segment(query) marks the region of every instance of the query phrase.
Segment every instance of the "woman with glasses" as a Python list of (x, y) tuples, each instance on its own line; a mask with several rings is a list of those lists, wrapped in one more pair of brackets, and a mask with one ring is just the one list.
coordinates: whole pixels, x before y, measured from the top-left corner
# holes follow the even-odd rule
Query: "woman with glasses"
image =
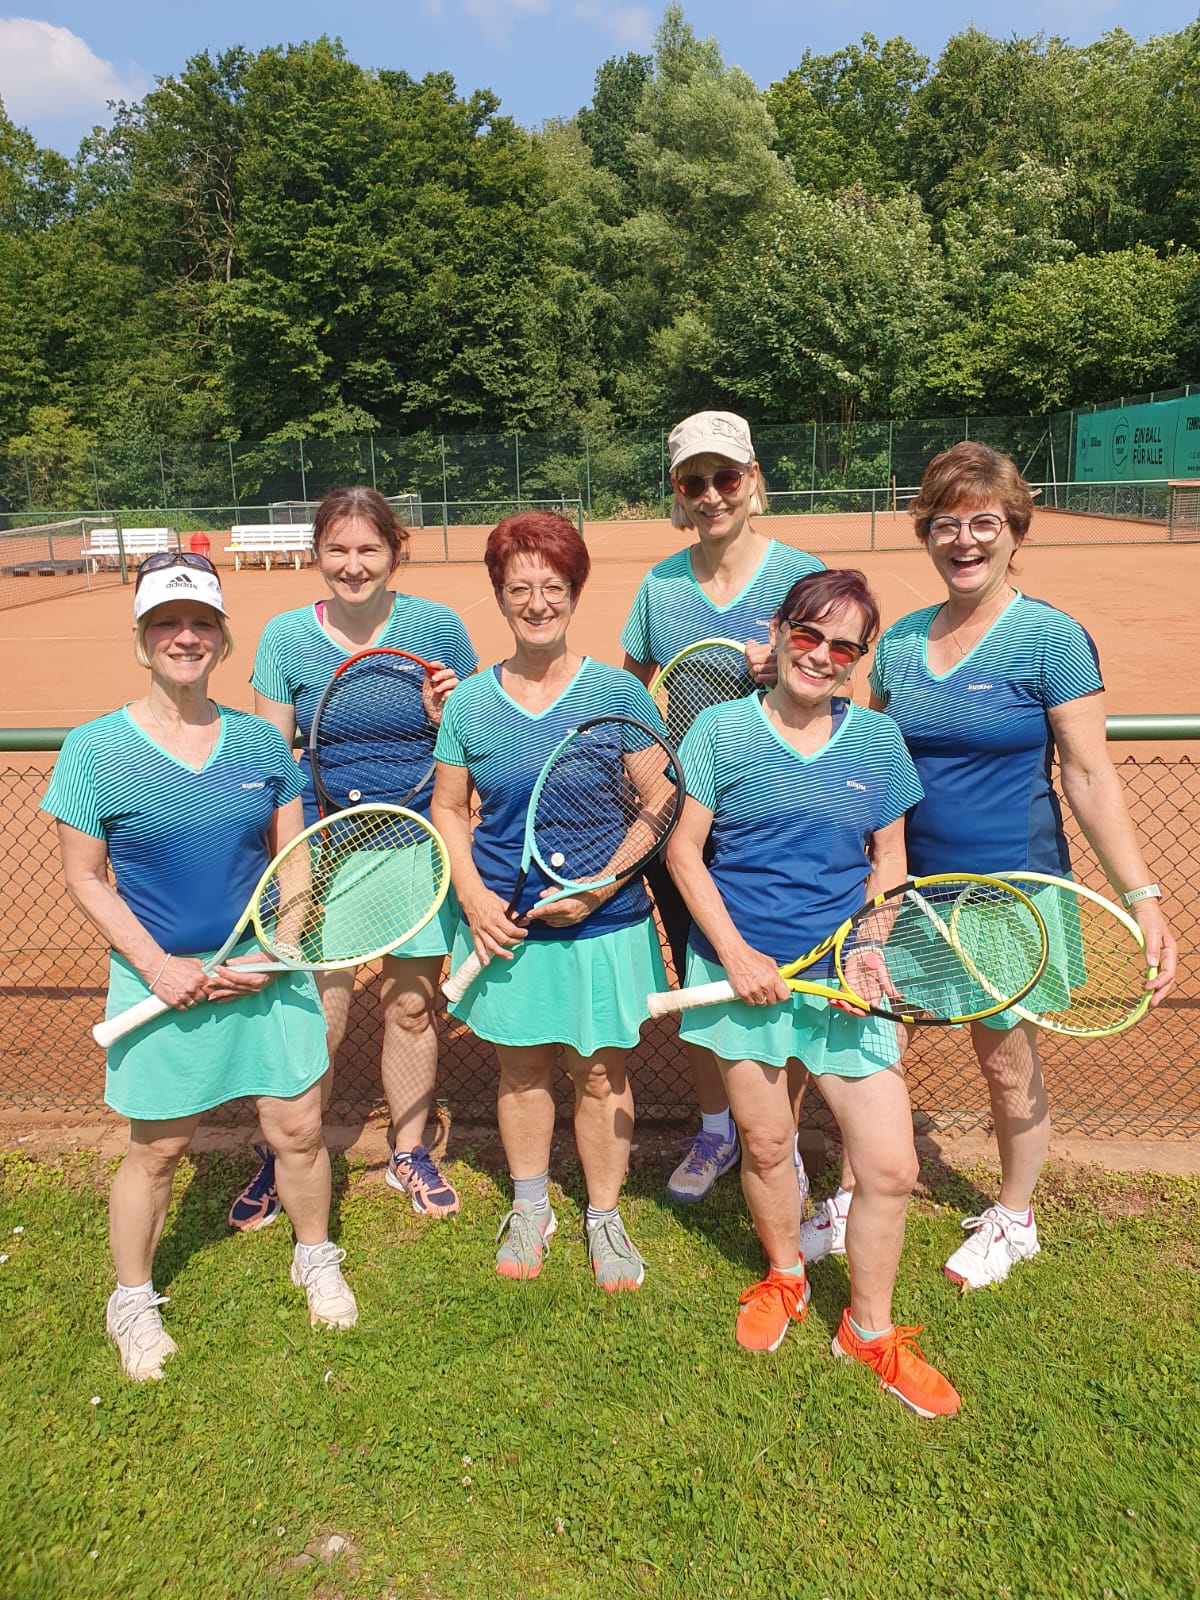
[[(392, 647), (418, 656), (438, 668), (427, 684), (429, 715), (436, 722), (453, 687), (476, 669), (477, 659), (461, 619), (447, 607), (390, 587), (405, 554), (408, 536), (388, 502), (373, 489), (353, 485), (332, 490), (320, 501), (313, 524), (315, 562), (328, 591), (327, 597), (274, 618), (263, 631), (252, 672), (256, 712), (274, 724), (291, 744), (298, 728), (306, 743), (318, 701), (337, 668), (352, 655), (370, 647)], [(383, 1090), (389, 1106), (391, 1151), (385, 1177), (390, 1187), (408, 1196), (416, 1214), (441, 1218), (458, 1212), (459, 1196), (422, 1141), (435, 1090), (438, 1056), (435, 995), (458, 915), (451, 894), (438, 916), (396, 955), (384, 957), (381, 985)], [(269, 1146), (257, 1149), (263, 1166), (232, 1206), (230, 1223), (243, 1229), (263, 1226), (277, 1213)], [(329, 1055), (332, 1063), (346, 1031), (356, 974), (351, 970), (320, 975), (319, 983), (329, 1028)], [(306, 821), (319, 816), (305, 749), (301, 759)], [(432, 783), (407, 804), (427, 816)]]
[[(768, 1275), (741, 1295), (735, 1339), (747, 1351), (772, 1352), (807, 1309), (806, 1267), (797, 1249), (801, 1211), (793, 1167), (794, 1120), (787, 1071), (806, 1067), (836, 1117), (860, 1178), (859, 1211), (848, 1238), (852, 1294), (832, 1346), (835, 1355), (856, 1359), (877, 1374), (885, 1388), (923, 1416), (952, 1414), (960, 1402), (950, 1383), (926, 1362), (913, 1340), (920, 1329), (891, 1324), (891, 1296), (903, 1240), (906, 1206), (917, 1172), (908, 1095), (899, 1062), (902, 1040), (890, 1020), (843, 1011), (820, 997), (792, 993), (779, 976), (779, 964), (818, 944), (870, 896), (905, 879), (904, 815), (922, 791), (895, 724), (846, 698), (847, 680), (879, 629), (878, 605), (859, 571), (832, 571), (809, 576), (791, 587), (769, 626), (778, 679), (766, 694), (702, 711), (683, 741), (681, 756), (688, 794), (683, 817), (668, 848), (669, 867), (693, 917), (686, 973), (687, 986), (728, 978), (739, 999), (683, 1013), (681, 1036), (711, 1051), (721, 1070), (742, 1143), (742, 1190), (769, 1263)], [(851, 975), (869, 997), (882, 991), (870, 952), (851, 958), (864, 969)]]
[[(1145, 932), (1147, 961), (1158, 968), (1152, 1003), (1159, 1004), (1172, 985), (1177, 952), (1142, 855), (1106, 745), (1103, 687), (1095, 645), (1078, 622), (1047, 604), (1024, 596), (1013, 583), (1013, 560), (1029, 529), (1034, 507), (1030, 488), (1011, 459), (983, 443), (963, 442), (932, 459), (910, 512), (947, 595), (945, 601), (903, 617), (881, 638), (871, 676), (872, 705), (894, 717), (916, 764), (925, 796), (907, 819), (908, 869), (917, 874), (1032, 870), (1067, 876), (1071, 865), (1050, 769), (1056, 754), (1070, 809), (1116, 891)], [(962, 1223), (967, 1236), (945, 1264), (946, 1276), (966, 1289), (1001, 1283), (1014, 1265), (1040, 1251), (1031, 1198), (1048, 1151), (1050, 1121), (1034, 1026), (1009, 1012), (970, 1025), (973, 1046), (987, 1085), (1002, 1167), (998, 1201)], [(852, 1156), (837, 1192), (802, 1229), (801, 1246), (809, 1263), (842, 1250), (858, 1206), (857, 1165)]]
[[(769, 622), (784, 593), (797, 579), (824, 569), (817, 557), (770, 539), (750, 519), (766, 512), (766, 485), (755, 456), (748, 424), (740, 417), (724, 411), (702, 411), (683, 420), (668, 437), (670, 473), (674, 496), (671, 525), (695, 532), (697, 541), (654, 566), (642, 581), (621, 636), (626, 668), (647, 685), (657, 670), (690, 645), (716, 636), (745, 642), (747, 661), (755, 676), (764, 686), (773, 682), (774, 660), (767, 646)], [(736, 1166), (741, 1153), (719, 1070), (708, 1051), (691, 1043), (685, 1046), (702, 1125), (667, 1184), (667, 1193), (678, 1202), (693, 1203), (706, 1199), (719, 1177)], [(661, 861), (646, 872), (679, 976), (684, 969), (690, 924), (688, 912)], [(807, 1196), (807, 1178), (797, 1149), (795, 1153), (796, 1176), (803, 1196)]]
[[(500, 610), (513, 635), (508, 659), (462, 684), (448, 701), (439, 731), (432, 821), (445, 838), (464, 922), (455, 941), (452, 971), (474, 950), (486, 964), (451, 1013), (495, 1046), (499, 1062), (498, 1124), (514, 1188), (513, 1206), (500, 1225), (496, 1271), (505, 1278), (536, 1279), (557, 1223), (546, 1190), (555, 1112), (552, 1086), (558, 1049), (574, 1089), (576, 1144), (587, 1187), (586, 1239), (596, 1283), (607, 1292), (637, 1289), (645, 1266), (620, 1217), (618, 1203), (629, 1160), (635, 1108), (624, 1062), (647, 1016), (646, 996), (666, 980), (647, 894), (640, 880), (539, 906), (545, 887), (534, 866), (516, 919), (507, 910), (521, 856), (526, 811), (538, 774), (557, 744), (588, 716), (623, 713), (664, 732), (646, 689), (623, 670), (581, 656), (569, 643), (569, 626), (589, 573), (589, 553), (571, 523), (553, 512), (524, 512), (501, 520), (489, 537), (484, 558)], [(480, 819), (471, 831), (471, 791), (476, 793)]]
[(320, 1083), (327, 1069), (324, 1019), (311, 975), (248, 973), (242, 964), (260, 955), (252, 936), (211, 974), (201, 964), (234, 927), (270, 859), (303, 828), (300, 776), (287, 743), (260, 718), (218, 705), (208, 696), (211, 673), (232, 649), (222, 592), (212, 564), (200, 555), (162, 553), (141, 564), (134, 596), (135, 659), (150, 672), (146, 695), (68, 734), (42, 806), (57, 820), (64, 876), (70, 896), (111, 945), (108, 1015), (116, 1015), (153, 993), (174, 1009), (116, 1042), (107, 1053), (106, 1103), (131, 1122), (129, 1145), (110, 1194), (110, 1237), (117, 1279), (105, 1319), (127, 1375), (138, 1381), (157, 1377), (177, 1347), (163, 1326), (151, 1268), (170, 1202), (173, 1174), (206, 1111), (242, 1096), (251, 1097), (276, 1155), (278, 1189), (297, 1236), (291, 1279), (306, 1291), (312, 1323), (353, 1326), (358, 1309), (339, 1268), (345, 1253), (329, 1240), (330, 1166), (322, 1135)]

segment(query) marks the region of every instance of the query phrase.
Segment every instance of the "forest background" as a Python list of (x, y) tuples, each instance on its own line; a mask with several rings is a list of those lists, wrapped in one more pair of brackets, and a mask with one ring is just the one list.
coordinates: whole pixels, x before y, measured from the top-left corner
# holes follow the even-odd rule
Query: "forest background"
[(666, 425), (699, 406), (730, 406), (761, 424), (1049, 413), (1141, 390), (1162, 390), (1200, 374), (1200, 22), (1140, 43), (1121, 30), (1079, 49), (1056, 37), (996, 38), (973, 27), (952, 37), (934, 62), (901, 39), (863, 38), (829, 56), (809, 53), (763, 92), (669, 5), (650, 55), (627, 54), (599, 66), (592, 101), (573, 118), (527, 129), (504, 116), (488, 88), (461, 92), (449, 74), (374, 70), (352, 62), (336, 39), (199, 56), (83, 141), (74, 160), (41, 147), (0, 110), (0, 504), (48, 504), (37, 474), (51, 474), (56, 504), (92, 505), (95, 454), (116, 463), (115, 504), (155, 504), (160, 491), (147, 463), (199, 442), (555, 432), (602, 440)]

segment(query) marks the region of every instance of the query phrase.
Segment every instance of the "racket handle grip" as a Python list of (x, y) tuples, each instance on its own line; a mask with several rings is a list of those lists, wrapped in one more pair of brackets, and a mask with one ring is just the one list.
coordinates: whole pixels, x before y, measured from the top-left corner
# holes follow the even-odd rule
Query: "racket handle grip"
[(728, 981), (722, 980), (702, 985), (652, 994), (647, 997), (647, 1005), (650, 1016), (663, 1016), (694, 1008), (735, 1000), (737, 996), (735, 989)]
[(454, 1003), (460, 1000), (482, 969), (483, 964), (476, 952), (472, 951), (456, 970), (450, 974), (442, 986), (442, 992), (447, 1001)]
[(123, 1012), (96, 1025), (92, 1031), (93, 1038), (99, 1046), (106, 1048), (128, 1033), (172, 1008), (157, 996), (152, 994)]

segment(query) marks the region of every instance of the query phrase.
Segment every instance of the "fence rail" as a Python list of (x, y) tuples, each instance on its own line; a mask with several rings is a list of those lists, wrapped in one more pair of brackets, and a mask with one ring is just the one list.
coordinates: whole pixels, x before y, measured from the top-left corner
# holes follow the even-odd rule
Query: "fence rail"
[[(95, 1107), (102, 1096), (103, 1060), (88, 1031), (103, 1009), (108, 955), (96, 932), (67, 898), (60, 883), (53, 824), (37, 810), (54, 756), (68, 730), (47, 728), (0, 731), (1, 837), (7, 866), (0, 929), (2, 1018), (0, 1107), (64, 1112)], [(1179, 984), (1167, 1002), (1128, 1035), (1092, 1042), (1045, 1037), (1045, 1068), (1057, 1130), (1092, 1135), (1200, 1138), (1200, 1069), (1197, 1048), (1200, 1013), (1200, 869), (1193, 843), (1200, 826), (1200, 747), (1167, 760), (1125, 758), (1118, 767), (1151, 870), (1164, 886), (1165, 905), (1181, 948)], [(963, 1030), (919, 1029), (905, 1062), (916, 1115), (925, 1126), (961, 1129), (989, 1122), (986, 1094)], [(693, 1115), (686, 1066), (672, 1020), (650, 1023), (629, 1062), (640, 1118), (670, 1125)], [(361, 973), (358, 997), (335, 1069), (335, 1112), (359, 1116), (382, 1105), (379, 1081), (380, 1030), (373, 991), (376, 973)], [(489, 1122), (494, 1115), (495, 1070), (492, 1049), (444, 1017), (439, 1088), (462, 1118)], [(1200, 716), (1163, 716), (1109, 718), (1109, 739), (1121, 743), (1200, 740)], [(1068, 814), (1067, 823), (1080, 877), (1102, 890), (1105, 886)], [(248, 1120), (249, 1109), (235, 1105), (219, 1114), (229, 1120)], [(811, 1095), (806, 1114), (821, 1126), (825, 1115)]]

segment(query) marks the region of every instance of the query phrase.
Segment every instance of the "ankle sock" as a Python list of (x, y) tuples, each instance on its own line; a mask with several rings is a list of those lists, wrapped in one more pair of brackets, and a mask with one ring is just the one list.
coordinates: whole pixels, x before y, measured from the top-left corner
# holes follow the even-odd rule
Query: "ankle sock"
[(851, 1329), (859, 1339), (865, 1342), (873, 1342), (882, 1338), (891, 1331), (891, 1325), (881, 1330), (871, 1330), (861, 1327), (852, 1317), (848, 1317)]
[(803, 1278), (805, 1274), (803, 1261), (799, 1259), (795, 1265), (784, 1267), (772, 1262), (771, 1265), (771, 1270), (775, 1273), (782, 1275), (788, 1275)]
[(314, 1245), (305, 1245), (298, 1242), (295, 1247), (295, 1261), (302, 1267), (307, 1267), (314, 1252), (325, 1249), (333, 1243), (328, 1239), (322, 1243)]
[(543, 1210), (549, 1207), (548, 1188), (548, 1171), (540, 1175), (529, 1178), (513, 1178), (514, 1202), (527, 1202), (532, 1204), (536, 1210)]
[(832, 1202), (839, 1215), (845, 1220), (853, 1197), (853, 1191), (839, 1187), (832, 1198)]
[(597, 1226), (610, 1221), (619, 1219), (619, 1207), (614, 1207), (610, 1209), (598, 1209), (589, 1204), (587, 1208), (585, 1227), (586, 1231), (590, 1232)]
[(724, 1141), (729, 1142), (733, 1136), (733, 1124), (728, 1107), (717, 1113), (701, 1113), (702, 1130), (706, 1133), (717, 1135)]
[(1004, 1218), (1022, 1226), (1030, 1226), (1034, 1220), (1031, 1206), (1023, 1212), (1017, 1212), (997, 1202), (994, 1209)]
[(148, 1280), (145, 1284), (132, 1287), (123, 1285), (119, 1281), (116, 1285), (118, 1296), (118, 1305), (133, 1294), (145, 1293), (154, 1294), (153, 1280)]

